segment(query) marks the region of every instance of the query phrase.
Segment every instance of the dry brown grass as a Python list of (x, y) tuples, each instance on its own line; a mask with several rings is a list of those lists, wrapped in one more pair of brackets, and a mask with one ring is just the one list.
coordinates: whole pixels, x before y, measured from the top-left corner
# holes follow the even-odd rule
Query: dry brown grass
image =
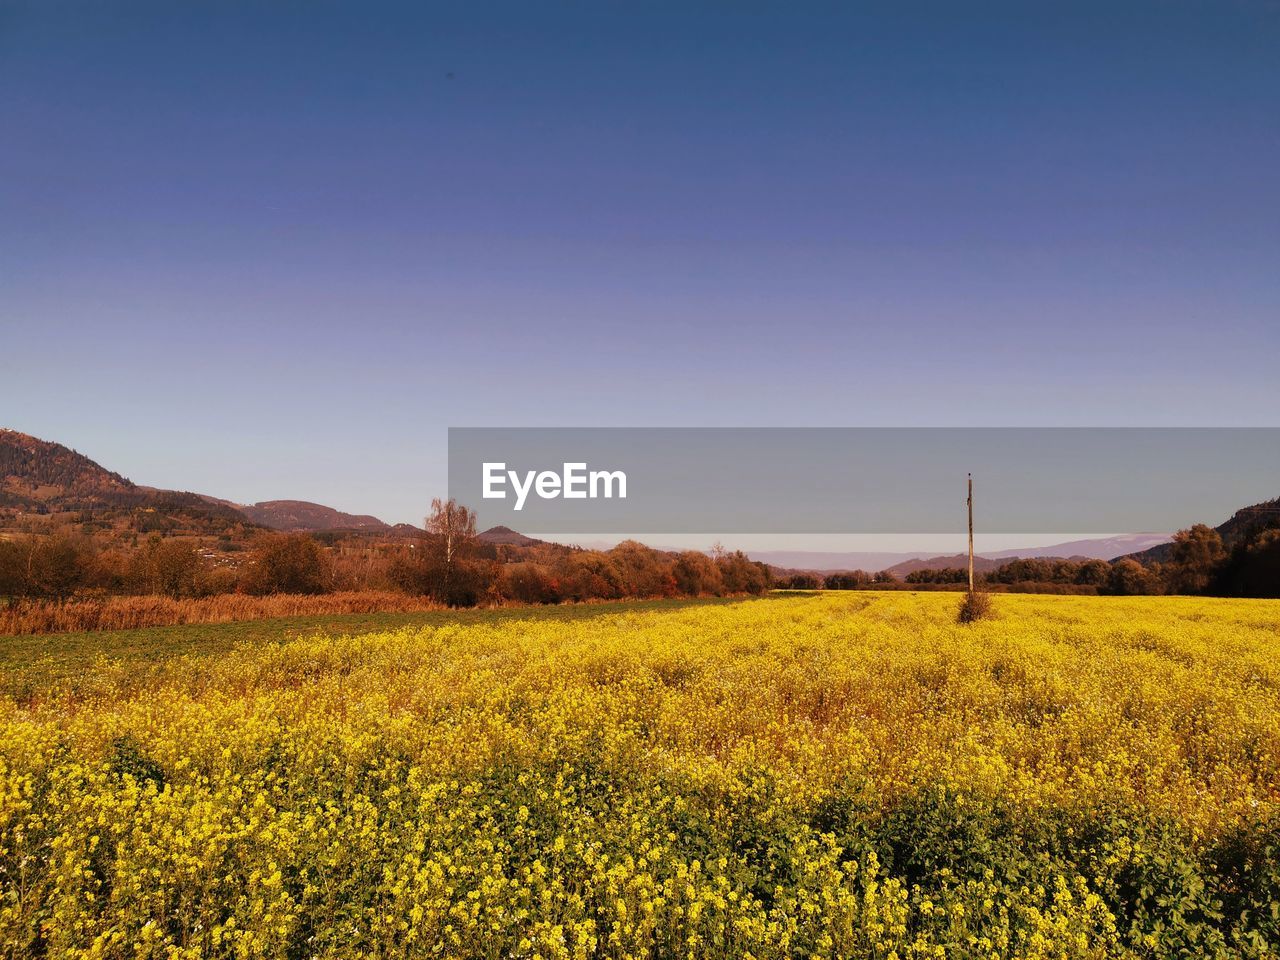
[(315, 595), (276, 595), (257, 597), (238, 594), (228, 594), (196, 599), (176, 599), (160, 596), (131, 596), (61, 602), (31, 601), (0, 608), (0, 635), (38, 634), (74, 631), (93, 631), (204, 623), (215, 623), (283, 617), (353, 613), (430, 611), (443, 608), (429, 599), (386, 591), (362, 591)]

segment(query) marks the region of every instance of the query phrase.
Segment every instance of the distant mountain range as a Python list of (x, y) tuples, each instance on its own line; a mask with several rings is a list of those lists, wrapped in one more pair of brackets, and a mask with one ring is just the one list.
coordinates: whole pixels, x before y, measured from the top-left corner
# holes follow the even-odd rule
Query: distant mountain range
[[(415, 536), (422, 531), (409, 524), (390, 525), (374, 516), (351, 514), (324, 505), (298, 500), (274, 500), (245, 505), (203, 494), (141, 486), (65, 446), (0, 427), (0, 529), (12, 528), (28, 516), (69, 515), (78, 522), (135, 534), (152, 532), (215, 536), (222, 540), (247, 538), (264, 529), (308, 533), (345, 532), (377, 536)], [(915, 570), (965, 566), (968, 558), (962, 554), (926, 557), (906, 552), (764, 551), (750, 551), (751, 558), (777, 568), (825, 573), (859, 569), (874, 571), (889, 569), (901, 577)], [(1012, 558), (1113, 559), (1126, 555), (1147, 563), (1168, 560), (1170, 536), (1166, 534), (1132, 534), (983, 553), (975, 560), (975, 568), (983, 573)], [(1260, 516), (1280, 516), (1280, 499), (1242, 509), (1217, 528), (1228, 548), (1257, 526)], [(544, 542), (499, 525), (483, 532), (479, 538), (492, 545), (533, 546)]]
[[(137, 484), (66, 446), (0, 427), (0, 529), (20, 525), (24, 518), (65, 516), (123, 533), (167, 533), (237, 539), (265, 530), (314, 533), (343, 532), (392, 537), (419, 535), (421, 529), (408, 524), (388, 524), (374, 516), (350, 514), (325, 505), (299, 500), (276, 500), (242, 504), (205, 494), (165, 490)], [(481, 540), (496, 545), (533, 546), (543, 542), (499, 525), (478, 535)]]
[[(954, 569), (967, 568), (968, 560), (967, 554), (957, 554), (948, 556), (939, 556), (928, 558), (916, 558), (896, 564), (887, 568), (885, 572), (890, 573), (899, 578), (903, 578), (912, 573), (923, 570)], [(995, 570), (1016, 557), (991, 558), (975, 554), (974, 563), (975, 574), (983, 574)]]
[[(916, 570), (953, 568), (967, 565), (967, 554), (924, 556), (917, 552), (856, 552), (770, 551), (750, 551), (751, 558), (777, 568), (820, 573), (829, 573), (859, 569), (871, 572), (890, 569), (899, 577)], [(1128, 553), (1166, 542), (1170, 539), (1168, 534), (1133, 534), (1086, 540), (1067, 541), (1040, 547), (1031, 547), (985, 552), (975, 557), (975, 571), (982, 572), (990, 571), (1013, 558), (1097, 559), (1111, 560)]]
[(1170, 534), (1156, 533), (1120, 534), (1112, 537), (1068, 541), (1043, 547), (1026, 547), (994, 552), (984, 551), (983, 556), (1008, 559), (1016, 558), (1078, 558), (1111, 560), (1135, 551), (1147, 549), (1158, 544), (1167, 543), (1171, 538)]

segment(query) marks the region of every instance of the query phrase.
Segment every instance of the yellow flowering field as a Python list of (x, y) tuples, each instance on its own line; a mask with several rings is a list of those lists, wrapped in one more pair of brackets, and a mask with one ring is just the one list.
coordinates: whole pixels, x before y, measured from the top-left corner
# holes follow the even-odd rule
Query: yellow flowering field
[(947, 957), (1277, 957), (1280, 938), (1280, 602), (1195, 599), (999, 596), (996, 619), (957, 626), (955, 594), (845, 593), (767, 597), (733, 604), (423, 627), (349, 637), (321, 636), (142, 664), (107, 661), (0, 700), (0, 944), (11, 957), (608, 957)]

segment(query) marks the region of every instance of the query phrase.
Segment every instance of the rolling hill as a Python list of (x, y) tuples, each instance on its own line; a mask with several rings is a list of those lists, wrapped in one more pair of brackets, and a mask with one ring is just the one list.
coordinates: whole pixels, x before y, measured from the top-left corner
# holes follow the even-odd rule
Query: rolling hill
[[(963, 569), (967, 568), (968, 560), (967, 554), (948, 555), (929, 558), (915, 558), (887, 568), (885, 572), (890, 573), (899, 578), (904, 578), (909, 574), (920, 570)], [(982, 574), (994, 571), (1004, 564), (1010, 562), (1011, 557), (991, 558), (975, 555), (974, 568), (976, 574)]]
[(522, 534), (508, 527), (500, 525), (488, 529), (478, 534), (478, 539), (487, 544), (526, 547), (538, 545), (546, 542)]
[[(927, 556), (919, 553), (885, 552), (750, 551), (751, 557), (779, 569), (829, 573), (861, 569), (867, 571), (891, 570), (899, 577), (916, 570), (964, 567), (968, 564), (966, 554)], [(997, 551), (982, 551), (975, 559), (975, 570), (985, 572), (1013, 559), (1094, 559), (1111, 560), (1138, 549), (1169, 541), (1166, 534), (1132, 534), (1086, 540), (1075, 540), (1038, 547), (1027, 547)]]
[(373, 516), (349, 514), (321, 504), (295, 500), (276, 500), (244, 505), (209, 495), (161, 489), (138, 484), (66, 446), (9, 429), (0, 429), (0, 529), (13, 529), (33, 521), (62, 518), (127, 535), (156, 533), (219, 537), (224, 540), (247, 539), (264, 529), (292, 532), (351, 531), (368, 534), (402, 536), (416, 531), (404, 524), (393, 527)]
[[(292, 532), (355, 534), (392, 538), (422, 535), (420, 529), (408, 524), (390, 525), (373, 516), (347, 513), (321, 504), (298, 500), (274, 500), (245, 505), (207, 495), (141, 486), (68, 447), (10, 429), (0, 428), (0, 531), (19, 529), (43, 518), (63, 518), (122, 536), (154, 533), (218, 537), (222, 541), (248, 540), (265, 529)], [(927, 557), (910, 553), (868, 552), (751, 551), (751, 558), (781, 570), (827, 573), (857, 569), (872, 571), (887, 569), (901, 577), (915, 570), (966, 566), (964, 554)], [(1124, 555), (1145, 563), (1166, 561), (1170, 555), (1169, 537), (1163, 534), (1133, 534), (982, 553), (975, 560), (975, 570), (985, 573), (1014, 558), (1116, 559)], [(1227, 549), (1266, 528), (1280, 526), (1279, 498), (1241, 509), (1217, 528)], [(544, 542), (499, 525), (477, 535), (482, 542), (495, 546), (531, 547)]]
[(275, 530), (287, 532), (315, 532), (337, 530), (350, 530), (374, 533), (389, 533), (392, 527), (373, 516), (346, 513), (324, 505), (298, 500), (272, 500), (249, 505), (240, 505), (239, 510), (254, 522)]
[(66, 518), (104, 532), (128, 535), (159, 533), (242, 539), (261, 527), (231, 505), (193, 493), (140, 486), (70, 448), (9, 429), (0, 429), (0, 529), (12, 529), (46, 518)]
[(1110, 561), (1121, 556), (1169, 542), (1171, 536), (1160, 533), (1138, 533), (1057, 543), (1043, 547), (1026, 547), (994, 552), (985, 550), (982, 555), (993, 559), (1068, 558), (1079, 558), (1098, 559)]
[(109, 471), (75, 450), (9, 429), (0, 429), (0, 506), (43, 512), (56, 508), (77, 509), (135, 495), (140, 491), (132, 482), (119, 474)]

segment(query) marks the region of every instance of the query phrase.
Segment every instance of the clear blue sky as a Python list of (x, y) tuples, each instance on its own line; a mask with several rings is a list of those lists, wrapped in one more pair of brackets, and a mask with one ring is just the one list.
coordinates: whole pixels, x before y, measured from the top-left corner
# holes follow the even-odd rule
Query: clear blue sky
[(416, 520), (445, 485), (445, 428), (451, 425), (1175, 425), (1280, 424), (1280, 5), (1272, 0), (1084, 4), (456, 3), (452, 4), (0, 1), (0, 424), (66, 443), (140, 482), (241, 499), (305, 498), (393, 520)]

